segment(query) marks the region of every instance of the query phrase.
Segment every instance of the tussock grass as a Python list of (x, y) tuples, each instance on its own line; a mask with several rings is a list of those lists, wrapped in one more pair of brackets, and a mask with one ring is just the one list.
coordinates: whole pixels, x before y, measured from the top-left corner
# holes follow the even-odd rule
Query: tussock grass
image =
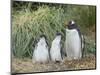
[(64, 16), (63, 12), (64, 12), (61, 8), (57, 9), (53, 8), (54, 9), (51, 9), (47, 7), (40, 7), (37, 11), (31, 12), (24, 12), (22, 10), (19, 14), (11, 16), (13, 17), (12, 26), (12, 50), (14, 51), (14, 55), (18, 57), (27, 56), (32, 56), (32, 44), (34, 43), (31, 43), (35, 41), (33, 40), (37, 40), (40, 35), (45, 34), (47, 37), (49, 44), (51, 44), (51, 42), (54, 38), (56, 33), (59, 32), (60, 32), (64, 35), (65, 34), (61, 31), (64, 31), (64, 20), (63, 16)]

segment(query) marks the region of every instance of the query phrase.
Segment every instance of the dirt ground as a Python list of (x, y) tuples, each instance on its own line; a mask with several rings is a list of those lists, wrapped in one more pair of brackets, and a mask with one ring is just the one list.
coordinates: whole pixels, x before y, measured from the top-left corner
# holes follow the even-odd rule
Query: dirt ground
[(67, 70), (65, 71), (70, 70), (78, 70), (83, 69), (81, 70), (86, 69), (95, 69), (96, 67), (96, 60), (94, 59), (96, 59), (94, 55), (90, 55), (92, 56), (87, 56), (79, 60), (70, 60), (70, 61), (65, 58), (63, 62), (57, 63), (50, 62), (46, 64), (32, 63), (32, 60), (28, 58), (21, 59), (15, 58), (12, 59), (12, 73), (25, 73), (36, 72), (40, 72), (55, 71), (60, 71)]

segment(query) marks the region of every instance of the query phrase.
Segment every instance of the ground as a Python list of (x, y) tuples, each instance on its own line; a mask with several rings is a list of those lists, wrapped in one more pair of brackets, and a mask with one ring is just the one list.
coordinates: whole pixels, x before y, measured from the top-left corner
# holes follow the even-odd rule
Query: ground
[(25, 73), (36, 72), (40, 72), (55, 71), (60, 71), (67, 70), (65, 71), (70, 70), (77, 70), (82, 69), (80, 70), (87, 69), (95, 69), (96, 68), (96, 64), (95, 55), (89, 55), (91, 56), (87, 56), (79, 60), (68, 60), (65, 58), (63, 62), (59, 63), (56, 63), (50, 62), (46, 64), (32, 63), (32, 60), (28, 58), (20, 59), (16, 58), (12, 59), (12, 72), (15, 73)]

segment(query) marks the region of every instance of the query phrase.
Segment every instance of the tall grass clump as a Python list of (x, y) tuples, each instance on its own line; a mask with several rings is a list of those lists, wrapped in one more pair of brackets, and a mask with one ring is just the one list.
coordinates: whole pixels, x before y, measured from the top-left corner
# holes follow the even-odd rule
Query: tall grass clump
[(40, 35), (45, 34), (47, 37), (49, 44), (51, 44), (51, 41), (54, 39), (56, 32), (60, 31), (58, 32), (60, 32), (64, 35), (65, 34), (61, 31), (64, 31), (64, 18), (63, 18), (64, 16), (63, 11), (64, 13), (63, 9), (59, 8), (60, 9), (55, 9), (55, 8), (54, 6), (51, 10), (49, 7), (45, 6), (41, 7), (39, 7), (37, 11), (30, 12), (28, 11), (21, 11), (16, 15), (12, 15), (12, 48), (13, 52), (16, 57), (23, 57), (27, 56), (31, 57), (32, 55), (33, 49), (35, 48), (32, 48), (32, 43), (34, 46), (34, 43), (33, 42), (38, 39)]

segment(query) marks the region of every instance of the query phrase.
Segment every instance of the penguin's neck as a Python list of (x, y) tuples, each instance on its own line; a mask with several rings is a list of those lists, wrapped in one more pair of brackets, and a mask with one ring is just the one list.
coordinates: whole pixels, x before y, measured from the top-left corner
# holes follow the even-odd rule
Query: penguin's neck
[(74, 24), (70, 25), (68, 25), (68, 29), (70, 30), (73, 29), (77, 29), (77, 26)]
[(73, 24), (72, 25), (68, 25), (68, 29), (71, 30), (76, 29), (78, 32), (80, 37), (81, 37), (81, 33), (79, 27), (78, 29), (77, 25)]
[(55, 41), (59, 43), (61, 40), (61, 36), (57, 36), (55, 39)]
[(44, 45), (45, 47), (46, 43), (45, 39), (40, 39), (39, 43), (38, 44), (38, 45), (42, 45), (43, 46)]

